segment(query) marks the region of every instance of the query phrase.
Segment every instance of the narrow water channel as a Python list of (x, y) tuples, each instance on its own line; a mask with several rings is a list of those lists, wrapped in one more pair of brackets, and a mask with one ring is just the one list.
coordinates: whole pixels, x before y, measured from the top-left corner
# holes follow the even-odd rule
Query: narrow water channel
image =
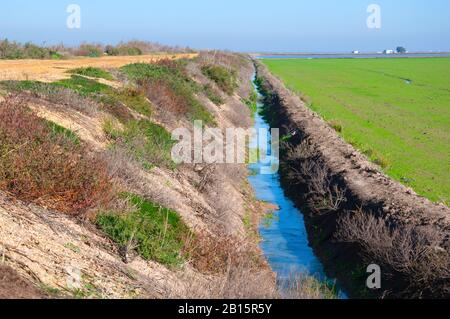
[[(293, 202), (286, 196), (281, 186), (280, 177), (278, 173), (272, 175), (262, 174), (260, 169), (265, 165), (271, 164), (258, 163), (249, 165), (249, 168), (252, 172), (249, 180), (255, 192), (257, 199), (272, 204), (278, 208), (270, 217), (264, 219), (260, 227), (260, 234), (262, 238), (261, 247), (272, 269), (277, 275), (279, 284), (281, 285), (298, 273), (311, 275), (321, 281), (333, 281), (326, 277), (321, 263), (314, 253), (309, 244), (308, 236), (303, 215), (295, 206)], [(255, 121), (254, 126), (258, 132), (262, 128), (270, 130), (269, 123), (268, 125), (260, 114), (263, 105), (261, 103), (262, 98), (255, 86), (255, 89), (258, 94), (258, 107), (255, 116)], [(250, 147), (256, 148), (258, 144), (258, 137), (254, 137), (250, 144)], [(267, 149), (270, 150), (271, 141), (269, 136)], [(344, 294), (340, 292), (340, 297), (345, 298)]]

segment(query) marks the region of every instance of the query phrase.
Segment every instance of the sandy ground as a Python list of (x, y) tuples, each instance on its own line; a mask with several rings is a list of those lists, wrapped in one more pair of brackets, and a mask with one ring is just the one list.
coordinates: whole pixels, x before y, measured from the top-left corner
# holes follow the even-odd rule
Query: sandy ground
[(143, 62), (149, 63), (164, 59), (170, 59), (193, 58), (196, 54), (163, 54), (159, 55), (125, 56), (113, 57), (91, 58), (81, 58), (65, 60), (0, 60), (0, 80), (36, 80), (46, 82), (52, 82), (70, 77), (67, 70), (83, 67), (118, 68), (127, 64)]

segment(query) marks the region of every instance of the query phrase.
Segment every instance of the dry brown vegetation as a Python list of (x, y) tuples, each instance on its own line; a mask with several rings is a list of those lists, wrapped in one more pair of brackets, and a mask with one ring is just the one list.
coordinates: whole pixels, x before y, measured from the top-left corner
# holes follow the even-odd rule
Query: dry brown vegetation
[(240, 67), (244, 68), (248, 67), (248, 61), (243, 56), (229, 52), (221, 51), (204, 51), (199, 53), (198, 60), (200, 65), (211, 64), (221, 66), (231, 71), (235, 70), (239, 70)]
[(147, 83), (144, 85), (147, 97), (162, 111), (162, 113), (168, 112), (177, 115), (185, 114), (189, 107), (186, 101), (180, 96), (175, 94), (168, 83), (163, 80), (158, 80), (156, 81)]
[(82, 145), (67, 134), (55, 132), (45, 120), (39, 118), (26, 108), (26, 101), (16, 97), (8, 97), (0, 106), (0, 189), (8, 192), (23, 200), (34, 202), (46, 207), (69, 213), (82, 212), (107, 202), (110, 198), (111, 190), (110, 179), (106, 171), (103, 161), (89, 151)]
[(228, 235), (219, 231), (214, 235), (203, 232), (197, 234), (193, 237), (186, 240), (185, 254), (190, 256), (191, 263), (199, 272), (207, 274), (223, 274), (227, 272), (229, 268), (238, 268), (244, 265), (255, 269), (260, 268), (264, 263), (262, 258), (255, 248), (251, 246), (247, 240), (239, 239), (233, 236)]
[(347, 212), (348, 207), (346, 190), (340, 187), (331, 174), (314, 146), (309, 140), (305, 140), (296, 146), (285, 144), (286, 156), (285, 177), (293, 186), (303, 188), (303, 199), (307, 202), (313, 218), (326, 214), (343, 214), (335, 228), (336, 232), (334, 237), (337, 243), (352, 243), (358, 245), (356, 251), (361, 252), (363, 263), (368, 265), (374, 263), (380, 265), (383, 270), (384, 297), (412, 298), (445, 297), (450, 293), (450, 286), (448, 282), (450, 275), (450, 252), (442, 247), (447, 239), (444, 231), (434, 226), (418, 226), (395, 224), (369, 211), (359, 208), (353, 212)]
[(382, 267), (386, 285), (396, 285), (403, 286), (400, 293), (392, 293), (394, 297), (424, 298), (431, 297), (436, 298), (440, 297), (445, 298), (450, 292), (450, 286), (448, 281), (450, 277), (450, 252), (442, 247), (447, 235), (432, 226), (393, 225), (383, 218), (377, 217), (372, 213), (359, 210), (349, 213), (340, 219), (336, 239), (341, 242), (355, 243), (361, 246), (366, 263), (376, 263)]
[(311, 209), (317, 214), (324, 214), (339, 211), (346, 202), (345, 189), (334, 183), (330, 172), (314, 147), (309, 140), (305, 139), (303, 142), (296, 146), (286, 143), (283, 148), (286, 150), (286, 167), (282, 169), (286, 171), (287, 180), (294, 185), (302, 185), (308, 187), (304, 195), (308, 202)]

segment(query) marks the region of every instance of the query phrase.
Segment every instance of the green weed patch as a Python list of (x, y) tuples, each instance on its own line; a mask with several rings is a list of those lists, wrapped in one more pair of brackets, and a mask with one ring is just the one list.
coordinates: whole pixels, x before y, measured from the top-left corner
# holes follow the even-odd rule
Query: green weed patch
[(132, 213), (124, 214), (114, 212), (98, 214), (96, 221), (97, 225), (118, 244), (123, 247), (134, 248), (143, 259), (155, 261), (171, 267), (176, 267), (182, 264), (185, 260), (182, 254), (185, 239), (190, 236), (190, 232), (188, 228), (181, 219), (177, 212), (171, 210), (158, 205), (135, 195), (128, 194), (124, 195), (136, 209)]

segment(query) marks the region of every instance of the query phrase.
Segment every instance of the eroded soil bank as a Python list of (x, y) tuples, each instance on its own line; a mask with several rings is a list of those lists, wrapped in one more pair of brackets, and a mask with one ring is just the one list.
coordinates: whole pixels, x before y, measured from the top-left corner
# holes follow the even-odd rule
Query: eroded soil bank
[[(299, 208), (304, 212), (310, 239), (316, 253), (324, 263), (328, 276), (337, 278), (351, 297), (432, 298), (445, 298), (450, 296), (449, 275), (449, 251), (450, 211), (448, 207), (433, 203), (385, 175), (378, 166), (374, 165), (363, 155), (346, 142), (324, 121), (307, 107), (300, 97), (288, 90), (281, 81), (270, 73), (264, 65), (256, 61), (259, 85), (265, 97), (266, 108), (264, 115), (271, 126), (280, 128), (283, 142), (281, 148), (281, 173), (283, 187)], [(367, 266), (374, 263), (382, 266), (382, 288), (377, 290), (366, 289)]]

